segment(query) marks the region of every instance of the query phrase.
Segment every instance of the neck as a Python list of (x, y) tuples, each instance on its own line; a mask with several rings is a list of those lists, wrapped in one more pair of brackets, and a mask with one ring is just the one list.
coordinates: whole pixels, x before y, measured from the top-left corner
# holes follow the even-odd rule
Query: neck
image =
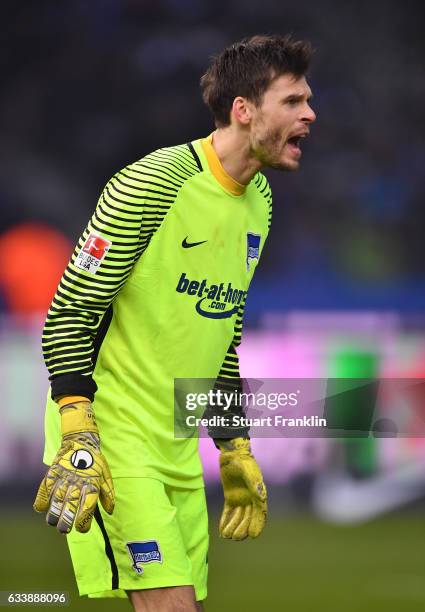
[(218, 128), (213, 134), (212, 145), (223, 167), (228, 174), (240, 184), (247, 185), (255, 175), (262, 167), (261, 162), (253, 156), (247, 135), (240, 131), (236, 131), (233, 126), (222, 128)]

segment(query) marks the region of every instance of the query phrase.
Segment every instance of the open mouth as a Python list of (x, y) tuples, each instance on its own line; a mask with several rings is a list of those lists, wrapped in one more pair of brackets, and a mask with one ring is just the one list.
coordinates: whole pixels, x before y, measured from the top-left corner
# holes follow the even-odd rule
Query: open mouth
[(293, 136), (287, 140), (287, 144), (294, 156), (299, 157), (301, 156), (301, 150), (300, 146), (301, 136)]

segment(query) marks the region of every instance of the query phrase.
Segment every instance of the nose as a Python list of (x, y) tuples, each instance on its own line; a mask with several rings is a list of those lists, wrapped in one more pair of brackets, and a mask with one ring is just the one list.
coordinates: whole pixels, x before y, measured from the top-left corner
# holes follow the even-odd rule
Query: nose
[(307, 103), (303, 118), (304, 123), (313, 123), (316, 119), (316, 114), (309, 104)]

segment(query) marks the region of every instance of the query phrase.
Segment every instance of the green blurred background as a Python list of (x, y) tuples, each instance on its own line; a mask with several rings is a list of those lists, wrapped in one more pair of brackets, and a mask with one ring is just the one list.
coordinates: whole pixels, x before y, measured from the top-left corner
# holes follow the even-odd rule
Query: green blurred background
[[(217, 514), (210, 516), (210, 530), (211, 534), (209, 596), (205, 606), (206, 612), (233, 612), (238, 609), (247, 612), (290, 610), (300, 612), (322, 611), (333, 612), (357, 612), (362, 609), (377, 612), (421, 612), (425, 609), (424, 548), (425, 525), (423, 518), (413, 512), (406, 521), (406, 515), (394, 515), (357, 526), (341, 527), (324, 524), (307, 514), (289, 515), (284, 519), (272, 514), (266, 532), (256, 541), (232, 542), (220, 540), (217, 536)], [(70, 593), (71, 603), (67, 609), (101, 611), (131, 609), (126, 600), (92, 600), (78, 597), (65, 539), (45, 525), (42, 517), (20, 512), (2, 516), (0, 535), (3, 551), (1, 569), (0, 590), (64, 590)]]

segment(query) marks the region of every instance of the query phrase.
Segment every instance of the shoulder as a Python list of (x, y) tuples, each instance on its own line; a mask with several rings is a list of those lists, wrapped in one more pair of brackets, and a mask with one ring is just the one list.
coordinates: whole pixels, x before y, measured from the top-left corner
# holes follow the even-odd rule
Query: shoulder
[(202, 170), (201, 166), (197, 164), (196, 154), (188, 143), (159, 149), (152, 152), (134, 162), (129, 164), (114, 174), (105, 186), (103, 197), (113, 197), (126, 204), (130, 202), (141, 205), (141, 197), (145, 203), (151, 200), (161, 200), (164, 204), (173, 202), (179, 190), (187, 180)]
[(257, 190), (259, 195), (264, 198), (264, 201), (267, 208), (268, 226), (270, 230), (272, 215), (272, 192), (268, 181), (266, 177), (260, 172), (258, 172), (253, 179), (254, 186)]
[(118, 174), (130, 175), (136, 180), (143, 180), (143, 176), (148, 180), (156, 178), (170, 184), (170, 186), (179, 187), (187, 180), (202, 170), (193, 147), (189, 144), (182, 144), (158, 149), (148, 154), (142, 158), (125, 167)]
[(272, 192), (268, 181), (264, 174), (258, 172), (253, 179), (253, 182), (259, 193), (263, 196), (267, 203), (271, 206), (272, 198)]

